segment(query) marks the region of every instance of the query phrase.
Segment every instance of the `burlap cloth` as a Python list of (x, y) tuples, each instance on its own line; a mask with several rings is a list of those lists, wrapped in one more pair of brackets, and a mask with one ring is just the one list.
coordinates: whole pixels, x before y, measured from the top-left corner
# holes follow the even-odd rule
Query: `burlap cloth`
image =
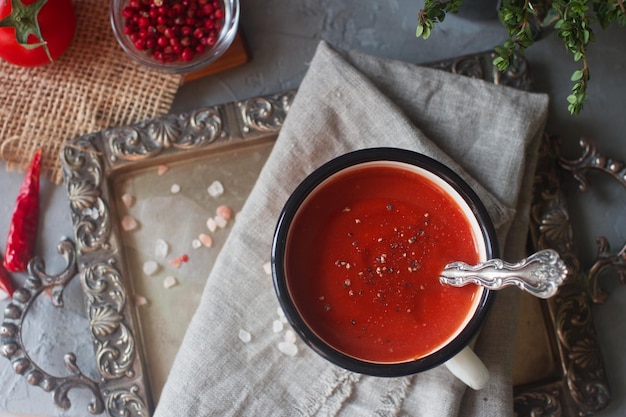
[[(345, 371), (327, 362), (297, 339), (298, 353), (294, 356), (284, 355), (278, 347), (286, 333), (273, 331), (273, 320), (279, 320), (278, 305), (270, 277), (262, 269), (269, 260), (273, 232), (282, 207), (295, 186), (317, 167), (340, 154), (365, 147), (390, 146), (415, 150), (447, 164), (474, 187), (494, 220), (504, 259), (523, 257), (528, 228), (531, 187), (537, 158), (538, 146), (547, 116), (548, 96), (523, 92), (440, 71), (354, 53), (338, 52), (321, 42), (295, 98), (276, 143), (211, 272), (199, 306), (189, 326), (157, 405), (155, 417), (248, 416), (453, 416), (500, 417), (513, 416), (512, 364), (517, 317), (518, 289), (500, 291), (474, 348), (491, 372), (491, 381), (483, 391), (469, 390), (443, 367), (404, 378), (375, 378)], [(239, 338), (241, 329), (251, 334), (248, 344)]]
[(57, 184), (63, 180), (59, 154), (64, 141), (79, 135), (101, 130), (107, 127), (131, 124), (168, 112), (176, 92), (182, 80), (180, 75), (161, 73), (135, 64), (123, 51), (115, 40), (109, 19), (109, 0), (74, 0), (77, 18), (76, 35), (70, 48), (56, 61), (46, 66), (34, 68), (23, 68), (0, 61), (0, 157), (5, 160), (9, 169), (24, 169), (38, 147), (43, 147), (42, 173)]

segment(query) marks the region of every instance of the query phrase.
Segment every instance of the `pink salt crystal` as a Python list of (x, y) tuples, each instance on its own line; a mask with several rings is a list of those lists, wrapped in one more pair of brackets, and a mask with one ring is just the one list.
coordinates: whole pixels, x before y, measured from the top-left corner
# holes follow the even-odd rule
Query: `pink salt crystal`
[(284, 327), (284, 324), (279, 320), (274, 320), (272, 324), (272, 329), (274, 333), (278, 333), (282, 331)]
[(298, 349), (296, 345), (292, 343), (286, 342), (279, 342), (278, 345), (278, 349), (284, 354), (292, 357), (296, 355), (298, 351)]
[(173, 287), (177, 285), (178, 283), (175, 277), (174, 277), (170, 275), (165, 278), (163, 282), (164, 288), (168, 289)]
[(164, 240), (160, 238), (156, 240), (155, 245), (155, 256), (158, 258), (164, 258), (168, 255), (169, 251), (169, 244)]
[(224, 205), (220, 205), (216, 210), (216, 215), (226, 220), (230, 220), (232, 216), (232, 211), (228, 206)]
[(127, 208), (129, 208), (133, 205), (135, 200), (133, 195), (132, 195), (129, 193), (124, 193), (121, 198), (123, 200), (122, 201)]
[(284, 341), (290, 343), (295, 344), (297, 337), (294, 331), (290, 329), (289, 329), (285, 331), (284, 337)]
[(266, 275), (271, 275), (271, 264), (270, 262), (266, 262), (263, 266), (264, 271)]
[(181, 266), (182, 262), (182, 260), (181, 259), (177, 257), (178, 258), (174, 258), (170, 260), (169, 261), (170, 265), (171, 265), (176, 268), (178, 268)]
[(160, 177), (161, 176), (170, 168), (166, 165), (159, 165), (157, 168), (157, 173)]
[(121, 224), (124, 231), (130, 231), (134, 230), (138, 227), (138, 223), (136, 219), (129, 215), (127, 215), (122, 218)]
[(145, 275), (150, 276), (157, 272), (159, 268), (159, 266), (157, 262), (150, 260), (144, 263), (143, 267), (143, 271)]
[(206, 247), (211, 247), (213, 243), (213, 240), (211, 236), (203, 233), (198, 236), (198, 240)]
[(225, 219), (220, 216), (215, 216), (214, 219), (215, 222), (218, 227), (222, 228), (226, 227), (227, 223), (228, 223), (226, 219)]
[(213, 197), (217, 197), (221, 196), (224, 192), (224, 188), (221, 182), (216, 180), (212, 182), (210, 186), (207, 188), (207, 192)]
[(134, 297), (135, 305), (138, 306), (142, 306), (147, 304), (148, 302), (148, 300), (144, 297), (140, 295), (136, 294)]
[(209, 218), (207, 221), (207, 227), (211, 232), (215, 232), (215, 231), (217, 228), (217, 224), (215, 219), (213, 218)]
[(240, 329), (238, 335), (240, 340), (245, 343), (249, 343), (251, 341), (252, 337), (251, 333), (243, 329)]

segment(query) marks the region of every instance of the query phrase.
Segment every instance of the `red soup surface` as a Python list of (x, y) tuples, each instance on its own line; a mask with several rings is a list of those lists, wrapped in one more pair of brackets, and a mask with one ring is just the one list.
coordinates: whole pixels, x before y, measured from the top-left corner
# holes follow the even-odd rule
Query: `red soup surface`
[(477, 306), (482, 289), (474, 285), (458, 288), (439, 284), (439, 274), (450, 261), (479, 262), (478, 246), (469, 222), (458, 204), (438, 185), (416, 172), (394, 166), (365, 164), (329, 179), (305, 201), (295, 218), (289, 232), (285, 265), (288, 289), (301, 316), (317, 336), (336, 349), (349, 356), (369, 362), (384, 363), (404, 362), (423, 357), (439, 349), (460, 332)]

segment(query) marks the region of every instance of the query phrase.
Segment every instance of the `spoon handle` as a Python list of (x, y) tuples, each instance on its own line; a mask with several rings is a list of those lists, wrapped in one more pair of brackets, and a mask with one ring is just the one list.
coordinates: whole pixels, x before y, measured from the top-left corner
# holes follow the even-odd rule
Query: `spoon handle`
[(469, 265), (463, 262), (454, 262), (446, 265), (440, 277), (440, 282), (454, 286), (463, 286), (469, 283), (473, 283), (487, 288), (491, 290), (495, 290), (514, 285), (527, 292), (539, 298), (548, 298), (554, 295), (567, 275), (567, 268), (556, 251), (549, 249), (539, 251), (524, 259), (514, 264), (505, 262), (500, 259), (492, 259), (476, 265)]

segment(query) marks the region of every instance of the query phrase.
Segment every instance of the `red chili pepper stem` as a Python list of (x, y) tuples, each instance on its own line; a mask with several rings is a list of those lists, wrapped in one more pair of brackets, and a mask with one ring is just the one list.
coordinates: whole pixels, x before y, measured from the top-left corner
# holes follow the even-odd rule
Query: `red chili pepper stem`
[(26, 270), (27, 265), (33, 255), (37, 236), (39, 217), (39, 206), (40, 172), (42, 148), (39, 148), (35, 154), (27, 171), (24, 179), (19, 190), (15, 205), (7, 239), (4, 260), (4, 265), (7, 270), (13, 272), (21, 272)]

